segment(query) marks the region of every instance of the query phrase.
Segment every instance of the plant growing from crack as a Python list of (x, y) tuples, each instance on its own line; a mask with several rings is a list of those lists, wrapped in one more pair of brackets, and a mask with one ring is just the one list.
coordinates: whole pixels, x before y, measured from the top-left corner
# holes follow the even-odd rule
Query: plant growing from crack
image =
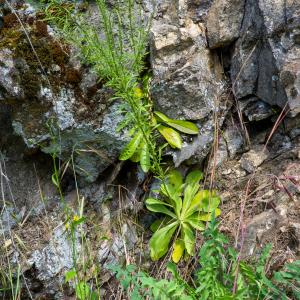
[(96, 0), (101, 19), (99, 21), (99, 29), (86, 21), (86, 16), (76, 10), (74, 5), (67, 1), (51, 0), (45, 9), (46, 19), (58, 26), (65, 38), (80, 49), (84, 60), (92, 65), (99, 76), (106, 81), (106, 85), (114, 90), (114, 99), (123, 99), (122, 111), (125, 112), (124, 120), (119, 126), (119, 130), (127, 127), (132, 138), (120, 155), (121, 160), (130, 159), (141, 164), (142, 169), (146, 172), (150, 171), (163, 181), (165, 177), (165, 172), (161, 165), (162, 153), (166, 145), (159, 146), (157, 142), (158, 132), (164, 137), (169, 145), (174, 148), (181, 148), (182, 141), (178, 131), (188, 134), (198, 134), (198, 127), (191, 122), (171, 119), (159, 112), (153, 112), (153, 105), (149, 93), (149, 76), (140, 79), (140, 75), (144, 68), (144, 59), (146, 55), (148, 33), (150, 21), (145, 20), (140, 7), (130, 0), (119, 2), (109, 11), (104, 0)]
[[(86, 269), (86, 263), (85, 259), (79, 260), (79, 256), (77, 246), (78, 236), (81, 240), (81, 246), (85, 246), (85, 234), (82, 226), (85, 221), (85, 217), (83, 216), (84, 198), (79, 201), (79, 215), (75, 214), (71, 208), (66, 203), (61, 183), (66, 167), (61, 167), (59, 159), (59, 143), (57, 140), (59, 129), (54, 119), (50, 119), (47, 125), (51, 141), (56, 146), (51, 154), (53, 163), (53, 172), (51, 177), (53, 185), (55, 186), (59, 194), (60, 200), (62, 204), (65, 221), (64, 220), (65, 228), (65, 233), (67, 234), (71, 244), (71, 252), (73, 264), (73, 268), (65, 273), (65, 282), (73, 285), (75, 289), (76, 298), (80, 300), (93, 300), (100, 299), (100, 293), (98, 287), (94, 287), (88, 283), (84, 276), (81, 276), (80, 271), (81, 268)], [(70, 162), (74, 162), (72, 156), (67, 164)], [(73, 170), (74, 171), (74, 163), (72, 164)], [(76, 181), (75, 171), (74, 173), (75, 179)]]
[[(114, 90), (114, 99), (122, 99), (121, 110), (124, 114), (124, 121), (119, 124), (118, 130), (128, 129), (131, 139), (121, 153), (119, 159), (139, 162), (144, 172), (152, 172), (161, 182), (161, 193), (166, 198), (160, 203), (148, 199), (145, 204), (149, 210), (160, 213), (167, 212), (168, 217), (173, 218), (173, 222), (155, 232), (150, 243), (152, 259), (157, 259), (166, 253), (171, 239), (176, 230), (179, 236), (174, 245), (173, 260), (178, 262), (184, 251), (191, 255), (195, 241), (193, 229), (204, 229), (200, 219), (205, 219), (203, 214), (196, 216), (198, 212), (210, 213), (205, 206), (200, 206), (206, 201), (213, 211), (220, 201), (213, 201), (217, 199), (214, 193), (199, 190), (199, 173), (193, 173), (186, 178), (185, 184), (182, 183), (182, 178), (176, 173), (168, 174), (168, 170), (163, 167), (162, 160), (163, 151), (168, 146), (179, 150), (182, 146), (182, 140), (180, 134), (197, 135), (199, 131), (196, 125), (188, 121), (171, 119), (162, 113), (154, 110), (149, 91), (150, 76), (140, 76), (144, 68), (144, 60), (146, 55), (148, 32), (150, 22), (143, 15), (139, 6), (132, 0), (118, 2), (109, 10), (104, 0), (96, 0), (100, 16), (99, 29), (92, 25), (86, 20), (86, 16), (77, 10), (73, 3), (67, 1), (51, 0), (45, 9), (46, 19), (58, 26), (65, 38), (80, 49), (84, 60), (93, 66), (98, 75), (106, 81), (106, 85)], [(157, 142), (160, 135), (167, 141), (162, 146)], [(170, 177), (179, 181), (170, 183)], [(194, 181), (189, 180), (195, 175)], [(205, 221), (210, 221), (207, 215)]]
[(220, 199), (215, 192), (207, 190), (201, 190), (199, 182), (204, 176), (200, 171), (192, 171), (186, 176), (185, 181), (179, 171), (174, 170), (169, 172), (165, 183), (161, 184), (158, 197), (160, 198), (150, 198), (146, 199), (146, 205), (149, 210), (155, 212), (165, 215), (166, 217), (152, 224), (152, 228), (155, 232), (150, 241), (151, 259), (157, 260), (167, 253), (171, 240), (175, 234), (172, 257), (174, 263), (178, 263), (185, 251), (187, 255), (194, 255), (195, 236), (194, 231), (197, 230), (202, 231), (206, 228), (204, 222), (210, 221), (213, 213), (217, 217), (220, 213), (219, 207)]

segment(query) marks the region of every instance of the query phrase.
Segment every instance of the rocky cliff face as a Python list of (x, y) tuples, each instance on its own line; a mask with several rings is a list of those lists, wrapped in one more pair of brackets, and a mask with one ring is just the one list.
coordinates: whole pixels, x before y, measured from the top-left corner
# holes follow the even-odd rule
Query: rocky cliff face
[[(197, 123), (200, 133), (196, 138), (186, 140), (181, 151), (169, 151), (176, 166), (198, 165), (218, 166), (217, 178), (218, 188), (223, 194), (225, 212), (236, 229), (239, 216), (239, 205), (245, 185), (254, 170), (259, 169), (259, 176), (253, 187), (260, 189), (251, 199), (260, 203), (257, 209), (245, 212), (248, 225), (245, 255), (253, 254), (258, 234), (261, 242), (271, 231), (278, 240), (291, 229), (295, 238), (292, 244), (282, 243), (281, 252), (288, 245), (296, 256), (299, 251), (299, 217), (300, 93), (300, 3), (296, 0), (186, 0), (147, 1), (143, 3), (146, 12), (155, 11), (149, 37), (151, 71), (153, 75), (151, 94), (156, 109), (173, 118), (191, 120)], [(115, 130), (122, 117), (119, 111), (119, 103), (108, 101), (113, 94), (92, 71), (90, 67), (81, 62), (77, 51), (60, 39), (57, 33), (27, 1), (0, 1), (0, 170), (3, 204), (8, 198), (11, 205), (1, 215), (3, 232), (7, 241), (12, 230), (21, 235), (26, 244), (32, 245), (24, 259), (32, 293), (36, 298), (43, 293), (61, 300), (62, 291), (58, 288), (63, 279), (63, 272), (71, 266), (68, 254), (57, 257), (56, 246), (66, 254), (71, 248), (60, 227), (62, 223), (58, 198), (51, 184), (51, 153), (57, 155), (67, 167), (73, 165), (76, 174), (69, 172), (63, 187), (67, 201), (75, 207), (74, 176), (80, 184), (79, 195), (84, 198), (93, 222), (107, 225), (104, 231), (109, 238), (103, 242), (101, 233), (88, 236), (95, 240), (93, 250), (97, 255), (96, 261), (102, 265), (117, 261), (129, 251), (136, 255), (141, 253), (133, 246), (140, 241), (139, 231), (130, 223), (114, 224), (118, 209), (132, 213), (142, 207), (142, 198), (148, 178), (133, 166), (116, 163), (119, 153), (128, 140), (126, 133)], [(285, 117), (269, 142), (266, 151), (261, 149), (282, 110)], [(117, 201), (120, 191), (106, 184), (121, 183), (129, 190), (124, 204)], [(22, 224), (31, 235), (42, 239), (43, 243), (34, 242), (16, 224)], [(50, 211), (50, 223), (47, 231), (43, 224), (49, 223), (43, 213), (45, 208)], [(13, 248), (14, 259), (21, 259), (19, 251)], [(210, 153), (215, 153), (215, 161), (207, 163)], [(41, 195), (48, 200), (47, 205), (39, 200)], [(103, 205), (102, 201), (113, 198), (113, 202)], [(110, 274), (106, 272), (103, 278), (109, 280)], [(147, 216), (140, 219), (148, 225)], [(47, 232), (42, 238), (36, 232)], [(266, 224), (269, 215), (273, 222)], [(272, 178), (274, 186), (265, 178)], [(265, 188), (258, 188), (263, 181)], [(231, 231), (230, 224), (225, 230)], [(54, 259), (46, 259), (50, 254)]]
[(214, 1), (207, 16), (207, 34), (209, 46), (212, 50), (231, 46), (231, 59), (229, 70), (234, 95), (240, 100), (245, 114), (251, 121), (266, 118), (273, 114), (272, 107), (285, 107), (289, 110), (290, 116), (296, 116), (299, 112), (299, 44), (297, 36), (299, 35), (299, 13), (300, 7), (298, 1)]
[(0, 52), (1, 67), (0, 90), (1, 116), (1, 130), (1, 140), (6, 141), (11, 134), (5, 129), (10, 127), (13, 134), (21, 137), (27, 149), (34, 150), (38, 148), (47, 153), (55, 153), (66, 162), (72, 157), (77, 172), (86, 182), (93, 182), (118, 156), (127, 139), (116, 132), (116, 128), (121, 117), (118, 113), (118, 103), (108, 107), (108, 102), (113, 93), (102, 85), (98, 77), (80, 63), (76, 51), (59, 39), (57, 34), (42, 20), (42, 16), (37, 15), (31, 5), (18, 9), (19, 21), (14, 13), (7, 7), (3, 5)]

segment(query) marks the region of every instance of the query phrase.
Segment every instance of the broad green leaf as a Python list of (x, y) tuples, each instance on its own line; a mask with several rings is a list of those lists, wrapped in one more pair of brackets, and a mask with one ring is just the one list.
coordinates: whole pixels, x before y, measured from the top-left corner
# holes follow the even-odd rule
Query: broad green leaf
[(198, 170), (193, 170), (195, 171), (191, 171), (186, 177), (185, 182), (187, 184), (192, 184), (199, 183), (199, 181), (203, 179), (203, 174), (202, 172)]
[(185, 248), (187, 252), (189, 255), (193, 255), (194, 246), (195, 242), (195, 234), (194, 236), (193, 230), (188, 224), (184, 223), (183, 222), (183, 226), (182, 226)]
[(151, 259), (155, 261), (159, 259), (166, 254), (169, 248), (169, 244), (174, 233), (177, 228), (179, 223), (176, 221), (156, 231), (151, 238), (149, 243), (150, 247), (150, 253)]
[(180, 197), (182, 192), (183, 186), (183, 180), (182, 176), (180, 172), (176, 170), (171, 170), (173, 171), (170, 171), (167, 178), (167, 183), (168, 181), (166, 188), (168, 192), (172, 194), (171, 197), (173, 200), (175, 204), (175, 209), (177, 216), (179, 216), (182, 208), (182, 198)]
[(194, 212), (199, 211), (210, 212), (217, 208), (220, 202), (220, 198), (216, 196), (215, 192), (213, 190), (212, 192), (208, 190), (200, 190), (195, 196), (192, 201), (188, 210), (186, 214), (187, 217), (193, 214)]
[(168, 262), (167, 265), (167, 270), (170, 271), (175, 278), (178, 278), (179, 276), (177, 269), (177, 266), (172, 262)]
[[(201, 221), (211, 221), (212, 217), (212, 212), (208, 213), (199, 213), (198, 215), (198, 219)], [(221, 214), (221, 210), (218, 208), (216, 208), (214, 212), (215, 212), (215, 217), (217, 217)]]
[(132, 90), (134, 91), (134, 96), (138, 99), (142, 98), (143, 96), (143, 91), (140, 89), (142, 88), (136, 87)]
[(145, 143), (144, 141), (141, 141), (136, 150), (132, 156), (130, 158), (131, 161), (136, 163), (140, 162), (141, 156), (141, 152), (143, 147)]
[(140, 157), (140, 164), (142, 169), (145, 173), (149, 171), (150, 167), (150, 155), (147, 142), (146, 144), (145, 142), (141, 150)]
[(154, 113), (158, 118), (158, 120), (165, 123), (169, 126), (174, 128), (184, 133), (191, 134), (197, 134), (199, 133), (199, 129), (198, 128), (194, 123), (187, 121), (171, 119), (162, 113), (157, 111), (154, 112)]
[(204, 198), (209, 196), (209, 191), (207, 190), (200, 190), (194, 197), (190, 204), (190, 205), (186, 213), (186, 217), (188, 217), (193, 214), (193, 213), (197, 211), (202, 210), (202, 208), (201, 203)]
[(181, 132), (192, 135), (196, 135), (199, 133), (199, 129), (198, 128), (194, 123), (187, 121), (170, 119), (166, 122), (167, 125), (176, 129)]
[(167, 180), (168, 183), (174, 186), (175, 190), (178, 191), (182, 188), (183, 183), (183, 179), (181, 173), (177, 170), (173, 170), (168, 173)]
[(201, 231), (205, 230), (205, 224), (202, 222), (197, 218), (192, 218), (190, 215), (190, 217), (185, 219), (184, 221), (186, 222), (190, 225), (195, 229)]
[(199, 184), (195, 184), (191, 185), (187, 185), (184, 191), (184, 198), (182, 208), (182, 216), (185, 216), (191, 205), (192, 201), (194, 198), (199, 188)]
[(141, 151), (140, 151), (139, 147), (138, 147), (134, 154), (130, 157), (130, 159), (131, 161), (136, 163), (140, 162), (141, 155)]
[(183, 254), (185, 249), (185, 245), (184, 243), (181, 239), (177, 239), (174, 244), (173, 249), (172, 255), (172, 259), (174, 263), (178, 263), (180, 260)]
[(203, 210), (205, 212), (210, 212), (214, 210), (219, 206), (220, 202), (220, 198), (215, 196), (215, 197), (210, 193), (209, 197), (202, 198), (202, 201), (200, 203), (201, 210)]
[(166, 123), (170, 120), (167, 116), (160, 112), (156, 111), (154, 113), (158, 118), (158, 120)]
[(137, 149), (141, 141), (142, 137), (142, 133), (140, 132), (138, 132), (125, 147), (122, 151), (119, 157), (120, 160), (126, 160), (132, 157), (135, 152)]
[(175, 214), (169, 210), (166, 206), (173, 207), (167, 203), (161, 201), (153, 198), (149, 198), (145, 201), (147, 209), (151, 211), (165, 214), (171, 217), (176, 219), (177, 218)]
[(182, 145), (182, 140), (179, 133), (173, 129), (169, 127), (166, 127), (162, 125), (159, 125), (157, 128), (158, 130), (161, 134), (166, 140), (172, 148), (176, 148), (181, 149)]
[(175, 210), (177, 216), (180, 216), (180, 214), (182, 206), (182, 200), (174, 186), (168, 183), (166, 183), (161, 185), (161, 190), (163, 194), (167, 197), (167, 200)]
[(171, 219), (172, 218), (166, 217), (162, 218), (164, 219), (158, 219), (153, 222), (150, 227), (150, 229), (153, 233), (154, 232), (161, 228), (162, 227), (167, 225)]
[(75, 269), (71, 269), (71, 270), (65, 273), (65, 282), (68, 282), (72, 280), (76, 277), (76, 271)]
[(171, 198), (171, 199), (175, 198), (179, 196), (175, 188), (172, 184), (165, 182), (167, 183), (163, 183), (160, 188), (161, 188), (161, 192), (167, 197)]

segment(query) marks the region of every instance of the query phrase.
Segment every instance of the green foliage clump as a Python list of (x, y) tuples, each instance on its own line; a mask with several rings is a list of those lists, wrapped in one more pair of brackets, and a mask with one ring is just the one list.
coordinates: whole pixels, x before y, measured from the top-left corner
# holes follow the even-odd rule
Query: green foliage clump
[[(152, 171), (162, 179), (164, 176), (160, 164), (162, 150), (168, 145), (174, 148), (180, 149), (182, 146), (182, 139), (179, 132), (192, 135), (197, 135), (199, 131), (197, 126), (191, 122), (187, 121), (170, 119), (162, 113), (156, 111), (152, 114), (152, 105), (148, 105), (144, 108), (148, 109), (149, 117), (149, 131), (143, 131), (138, 125), (134, 125), (134, 121), (131, 129), (132, 139), (123, 150), (119, 157), (120, 160), (127, 160), (129, 159), (134, 162), (139, 162), (144, 172)], [(143, 90), (137, 87), (134, 94), (138, 101), (143, 97), (147, 99), (146, 102), (151, 104), (151, 100), (149, 96), (149, 77), (146, 77), (145, 83), (143, 87)], [(151, 142), (156, 140), (158, 137), (158, 132), (167, 142), (167, 144), (158, 147)], [(120, 129), (127, 125), (129, 118), (127, 117), (120, 125), (118, 129)], [(130, 115), (128, 111), (126, 115)]]
[(164, 219), (156, 221), (151, 227), (155, 232), (150, 241), (151, 259), (157, 260), (167, 253), (171, 239), (176, 234), (172, 255), (173, 261), (177, 263), (181, 258), (185, 251), (187, 255), (192, 255), (194, 251), (195, 239), (194, 230), (204, 230), (206, 225), (202, 222), (210, 221), (213, 213), (218, 216), (220, 213), (218, 206), (220, 202), (220, 198), (216, 196), (215, 192), (200, 189), (199, 181), (204, 177), (201, 171), (192, 171), (186, 177), (184, 182), (180, 171), (172, 170), (168, 175), (165, 182), (161, 184), (159, 192), (159, 199), (149, 197), (146, 201), (147, 208), (151, 211), (163, 214), (166, 216)]
[[(70, 1), (56, 0), (50, 0), (45, 9), (46, 19), (56, 25), (68, 41), (79, 48), (84, 59), (87, 63), (91, 64), (101, 79), (106, 81), (106, 85), (114, 90), (114, 99), (123, 99), (122, 110), (125, 116), (124, 120), (119, 126), (119, 131), (125, 127), (129, 129), (129, 133), (132, 138), (120, 155), (120, 160), (130, 159), (135, 162), (139, 162), (145, 172), (151, 171), (163, 181), (165, 173), (161, 166), (162, 149), (167, 145), (158, 146), (157, 142), (158, 132), (165, 138), (170, 146), (174, 148), (181, 148), (182, 141), (178, 131), (188, 134), (198, 134), (198, 127), (190, 122), (171, 119), (159, 112), (153, 113), (153, 107), (149, 92), (149, 76), (140, 77), (144, 67), (144, 59), (147, 53), (148, 31), (151, 17), (147, 19), (143, 14), (141, 7), (132, 0), (118, 1), (109, 9), (104, 0), (96, 0), (100, 18), (97, 25), (93, 25), (87, 20), (87, 16), (83, 13)], [(161, 124), (165, 123), (168, 127)]]
[(269, 245), (264, 249), (258, 261), (251, 265), (239, 259), (237, 251), (229, 246), (227, 238), (218, 231), (218, 225), (214, 218), (204, 233), (206, 240), (199, 253), (199, 266), (194, 275), (193, 281), (193, 285), (188, 284), (178, 273), (174, 264), (169, 263), (168, 269), (172, 274), (172, 278), (168, 280), (166, 279), (158, 280), (150, 276), (146, 273), (138, 270), (133, 266), (127, 266), (125, 270), (119, 267), (110, 267), (117, 275), (117, 277), (131, 299), (146, 299), (147, 295), (151, 299), (164, 299), (219, 300), (234, 300), (255, 299), (259, 300), (268, 299), (280, 299), (284, 300), (293, 299), (300, 299), (300, 261), (296, 261), (286, 264), (281, 271), (275, 272), (271, 278), (266, 275), (266, 267), (270, 253), (271, 246)]

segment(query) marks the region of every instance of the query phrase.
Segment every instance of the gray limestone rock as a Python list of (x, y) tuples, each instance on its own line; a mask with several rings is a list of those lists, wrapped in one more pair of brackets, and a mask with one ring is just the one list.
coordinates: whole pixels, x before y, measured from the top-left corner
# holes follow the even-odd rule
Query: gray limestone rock
[(42, 147), (42, 151), (49, 153), (57, 153), (64, 161), (69, 160), (72, 156), (77, 173), (88, 182), (94, 182), (103, 171), (116, 160), (124, 145), (128, 142), (128, 138), (124, 132), (119, 132), (116, 130), (122, 116), (119, 112), (119, 103), (114, 103), (109, 109), (105, 116), (101, 126), (98, 128), (93, 128), (92, 126), (81, 124), (77, 127), (73, 125), (70, 129), (66, 129), (57, 133), (55, 140), (52, 140), (48, 146)]
[(250, 121), (259, 121), (267, 118), (273, 115), (274, 113), (274, 111), (270, 105), (265, 102), (258, 100), (253, 100), (255, 101), (251, 101), (248, 105), (247, 104), (243, 110), (244, 113)]
[(237, 153), (241, 153), (243, 151), (244, 147), (244, 139), (240, 128), (236, 125), (230, 125), (226, 124), (226, 129), (220, 136), (218, 142), (218, 148), (213, 159), (211, 159), (210, 164), (210, 168), (213, 168), (218, 167), (227, 160), (229, 159), (233, 159), (236, 155)]
[(0, 75), (1, 73), (0, 80), (0, 104), (7, 98), (13, 99), (22, 98), (24, 94), (23, 90), (18, 81), (19, 75), (15, 67), (13, 56), (13, 52), (10, 48), (0, 49)]
[(238, 38), (240, 34), (240, 30), (242, 22), (244, 15), (244, 0), (215, 0), (211, 6), (207, 18), (207, 30), (208, 46), (212, 49), (223, 47), (232, 43)]
[(259, 245), (263, 245), (265, 241), (270, 239), (282, 225), (286, 223), (287, 211), (287, 207), (283, 206), (276, 207), (276, 212), (273, 210), (268, 210), (256, 216), (250, 221), (246, 224), (245, 237), (243, 245), (242, 254), (243, 257), (248, 257), (254, 254), (258, 241)]
[(15, 226), (17, 222), (15, 214), (15, 210), (11, 207), (5, 207), (2, 211), (0, 215), (0, 232), (1, 236), (4, 236), (8, 234), (11, 229)]
[[(28, 261), (29, 265), (34, 265), (37, 271), (37, 278), (43, 281), (45, 284), (56, 276), (60, 277), (62, 283), (63, 281), (65, 272), (73, 267), (73, 246), (71, 241), (67, 235), (63, 227), (58, 227), (53, 233), (53, 235), (48, 245), (43, 249), (34, 251)], [(74, 248), (77, 252), (80, 251), (80, 244), (76, 238), (74, 242), (75, 243)]]
[(242, 168), (248, 172), (251, 173), (253, 173), (257, 167), (258, 167), (267, 159), (268, 155), (268, 151), (262, 147), (255, 149), (253, 149), (242, 155), (240, 163)]
[(204, 23), (194, 22), (194, 11), (190, 1), (172, 1), (168, 0), (159, 6), (151, 28), (150, 47), (151, 45), (151, 63), (154, 75), (151, 88), (151, 92), (155, 105), (155, 109), (161, 111), (172, 118), (199, 121), (201, 134), (190, 142), (186, 142), (180, 151), (173, 154), (175, 165), (177, 167), (184, 161), (192, 157), (193, 161), (201, 161), (207, 154), (213, 139), (212, 135), (214, 128), (213, 116), (215, 112), (221, 116), (225, 115), (227, 109), (223, 97), (225, 89), (225, 83), (220, 64), (217, 56), (208, 50), (205, 33), (205, 27)]
[(205, 27), (203, 23), (194, 23), (189, 16), (187, 1), (166, 1), (161, 7), (153, 21), (151, 29), (151, 62), (154, 74), (151, 92), (157, 109), (165, 113), (170, 117), (192, 120), (200, 120), (210, 116), (217, 106), (217, 100), (224, 91), (224, 84), (218, 59), (207, 48), (205, 33)]

